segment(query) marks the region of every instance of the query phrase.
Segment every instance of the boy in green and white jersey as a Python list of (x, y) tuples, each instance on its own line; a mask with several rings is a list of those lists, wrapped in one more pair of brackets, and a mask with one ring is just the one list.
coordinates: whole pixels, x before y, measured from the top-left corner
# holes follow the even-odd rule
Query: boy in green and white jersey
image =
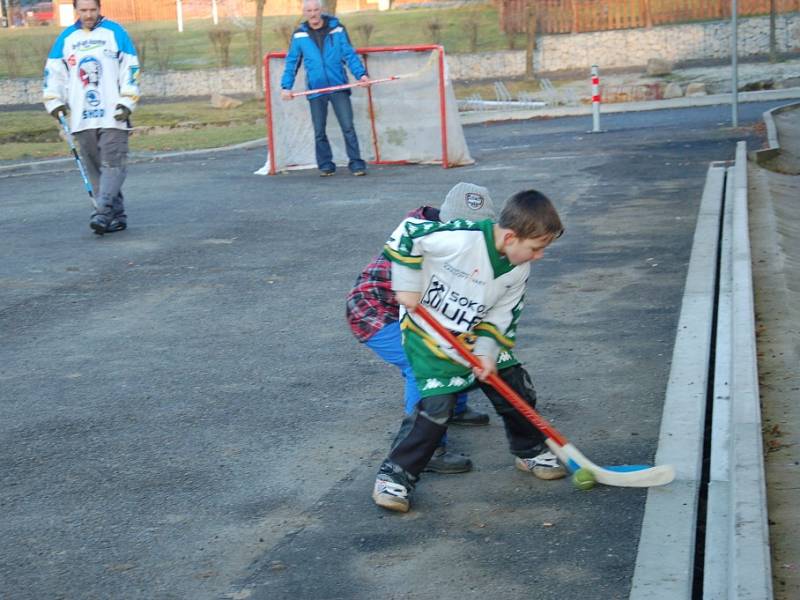
[[(535, 407), (536, 394), (529, 377), (512, 353), (531, 262), (542, 258), (545, 248), (563, 233), (563, 227), (556, 210), (548, 198), (533, 189), (514, 194), (506, 204), (497, 222), (457, 220), (445, 223), (406, 219), (395, 231), (384, 248), (384, 254), (392, 263), (392, 288), (405, 311), (401, 316), (404, 348), (411, 364), (422, 398), (415, 411), (404, 419), (388, 456), (379, 469), (372, 497), (382, 507), (403, 512), (409, 509), (408, 497), (446, 428), (453, 410), (457, 393), (477, 385), (486, 393), (503, 422), (516, 467), (544, 479), (557, 479), (566, 476), (566, 470), (546, 448), (543, 435), (484, 380), (495, 372), (531, 405)], [(413, 312), (418, 303), (424, 305), (436, 320), (463, 340), (480, 360), (483, 368), (473, 369), (423, 321), (415, 318)]]

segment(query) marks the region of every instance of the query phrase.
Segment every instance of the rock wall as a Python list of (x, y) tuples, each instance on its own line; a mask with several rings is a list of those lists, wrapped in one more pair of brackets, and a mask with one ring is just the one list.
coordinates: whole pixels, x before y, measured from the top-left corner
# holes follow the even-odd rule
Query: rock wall
[[(599, 64), (605, 69), (645, 65), (650, 58), (659, 57), (675, 62), (694, 59), (723, 59), (730, 56), (731, 48), (730, 21), (715, 21), (693, 24), (662, 26), (646, 29), (619, 30), (577, 34), (548, 35), (538, 38), (534, 59), (535, 72), (543, 72), (579, 69), (585, 70), (593, 64)], [(769, 50), (769, 17), (764, 17), (739, 19), (738, 36), (738, 49), (740, 57), (766, 54)], [(776, 39), (779, 52), (800, 51), (800, 15), (793, 13), (778, 16), (776, 20)]]
[[(723, 59), (730, 56), (730, 22), (715, 21), (702, 23), (576, 34), (544, 35), (538, 38), (534, 58), (534, 71), (539, 74), (568, 70), (588, 70), (593, 63), (604, 69), (644, 66), (650, 58), (659, 57), (674, 62), (695, 59)], [(253, 68), (238, 68), (162, 72), (143, 72), (141, 77), (142, 93), (146, 97), (207, 96), (215, 93), (246, 94), (255, 92), (255, 77)], [(478, 79), (501, 79), (523, 75), (525, 71), (525, 51), (503, 51), (486, 53), (449, 55), (446, 62), (451, 80)], [(739, 19), (739, 57), (767, 54), (769, 47), (769, 17)], [(0, 80), (0, 105), (40, 103), (41, 79)], [(778, 15), (776, 26), (779, 52), (800, 51), (800, 13)]]

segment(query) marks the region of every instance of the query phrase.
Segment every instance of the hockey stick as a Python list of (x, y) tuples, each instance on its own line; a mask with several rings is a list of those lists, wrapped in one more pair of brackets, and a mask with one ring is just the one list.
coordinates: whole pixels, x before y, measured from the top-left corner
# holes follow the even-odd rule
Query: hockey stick
[[(492, 374), (486, 380), (519, 412), (525, 417), (545, 435), (547, 447), (572, 471), (582, 468), (592, 472), (597, 482), (610, 486), (625, 487), (647, 487), (665, 485), (671, 482), (675, 476), (674, 468), (670, 465), (665, 465), (643, 468), (622, 467), (621, 469), (601, 467), (589, 460), (526, 402), (496, 374)], [(480, 360), (471, 352), (449, 331), (444, 327), (420, 304), (416, 308), (412, 314), (418, 315), (429, 325), (465, 359), (474, 367), (483, 368)]]
[(323, 93), (342, 90), (360, 86), (365, 87), (369, 85), (397, 80), (412, 75), (396, 75), (388, 77), (364, 81), (355, 82), (333, 86), (291, 93), (292, 98), (300, 96), (304, 96), (319, 93)]
[(79, 156), (71, 133), (65, 118), (63, 114), (59, 114), (58, 118), (64, 132), (68, 144), (75, 159), (86, 190), (87, 191), (93, 206), (96, 210), (97, 206), (95, 200), (92, 186), (86, 173), (85, 168)]

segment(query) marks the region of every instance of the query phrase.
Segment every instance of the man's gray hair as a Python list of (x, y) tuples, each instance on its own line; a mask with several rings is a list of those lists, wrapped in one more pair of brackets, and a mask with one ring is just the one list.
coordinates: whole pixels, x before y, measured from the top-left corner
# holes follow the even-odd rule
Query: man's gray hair
[(324, 8), (324, 4), (323, 0), (302, 0), (302, 6), (304, 9), (307, 5), (314, 4), (319, 4), (320, 8)]

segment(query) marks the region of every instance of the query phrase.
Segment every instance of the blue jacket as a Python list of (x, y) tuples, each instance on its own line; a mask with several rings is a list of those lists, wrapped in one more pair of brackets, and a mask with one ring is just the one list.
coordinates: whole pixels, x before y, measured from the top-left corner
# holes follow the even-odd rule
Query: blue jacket
[[(351, 44), (345, 28), (335, 16), (322, 15), (328, 22), (329, 31), (324, 37), (322, 53), (310, 33), (311, 29), (307, 22), (303, 22), (294, 32), (285, 62), (285, 67), (281, 82), (281, 89), (291, 90), (294, 84), (296, 74), (302, 62), (304, 62), (308, 89), (314, 89), (339, 85), (349, 83), (344, 67), (345, 63), (357, 81), (366, 74), (366, 70)], [(324, 94), (314, 94), (307, 97), (309, 100)]]

